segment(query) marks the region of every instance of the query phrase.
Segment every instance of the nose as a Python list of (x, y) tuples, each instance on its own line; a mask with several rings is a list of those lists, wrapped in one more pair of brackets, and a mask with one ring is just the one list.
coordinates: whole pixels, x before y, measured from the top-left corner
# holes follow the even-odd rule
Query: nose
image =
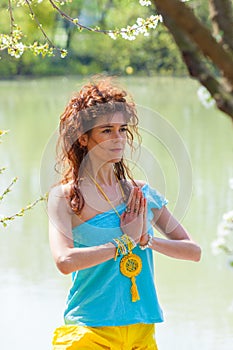
[(124, 136), (119, 132), (121, 131), (116, 130), (113, 135), (113, 140), (118, 141), (120, 141), (124, 139)]

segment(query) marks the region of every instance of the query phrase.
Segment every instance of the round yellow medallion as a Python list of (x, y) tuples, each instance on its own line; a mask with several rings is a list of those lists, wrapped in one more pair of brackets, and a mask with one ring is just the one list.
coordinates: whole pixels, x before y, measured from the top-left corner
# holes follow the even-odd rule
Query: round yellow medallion
[(132, 253), (129, 253), (129, 254), (123, 257), (120, 262), (120, 270), (123, 275), (129, 278), (135, 277), (136, 276), (141, 272), (142, 266), (142, 262), (141, 258), (137, 255)]

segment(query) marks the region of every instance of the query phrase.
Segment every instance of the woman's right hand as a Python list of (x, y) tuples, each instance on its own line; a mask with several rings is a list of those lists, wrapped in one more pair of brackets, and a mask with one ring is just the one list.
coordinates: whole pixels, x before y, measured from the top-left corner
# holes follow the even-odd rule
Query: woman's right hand
[(120, 224), (121, 230), (135, 241), (135, 243), (139, 243), (142, 235), (144, 233), (145, 225), (144, 218), (145, 218), (146, 202), (145, 198), (143, 196), (141, 189), (137, 187), (134, 187), (131, 193), (129, 200), (127, 204), (126, 210), (121, 216), (121, 222)]

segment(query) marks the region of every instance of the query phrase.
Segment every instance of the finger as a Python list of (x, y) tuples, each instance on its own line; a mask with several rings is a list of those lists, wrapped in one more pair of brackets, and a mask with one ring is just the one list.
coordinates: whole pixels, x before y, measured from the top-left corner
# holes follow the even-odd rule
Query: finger
[(138, 190), (137, 191), (137, 187), (134, 187), (130, 195), (131, 198), (130, 199), (127, 204), (127, 211), (128, 213), (132, 213), (134, 210), (135, 203)]
[(146, 218), (147, 214), (147, 201), (145, 197), (143, 197), (143, 201), (144, 211), (144, 218)]
[(138, 192), (138, 188), (135, 188), (134, 190), (134, 194), (131, 201), (130, 208), (132, 213), (136, 213), (136, 210), (135, 203), (137, 199)]
[(121, 223), (124, 221), (126, 213), (124, 211), (121, 215), (120, 220), (121, 218)]
[(143, 220), (143, 231), (141, 232), (146, 233), (147, 231), (147, 201), (145, 197), (144, 200), (144, 205)]
[(138, 207), (139, 208), (141, 203), (142, 193), (140, 189), (139, 188), (135, 199), (135, 207)]
[(134, 199), (133, 201), (132, 199), (132, 205), (131, 209), (133, 210), (133, 213), (138, 215), (141, 205), (142, 193), (140, 189), (138, 187), (136, 195)]
[(131, 211), (130, 206), (127, 206), (124, 213), (127, 214), (129, 214)]
[(130, 206), (130, 204), (132, 200), (134, 193), (135, 188), (134, 186), (131, 190), (128, 200), (126, 205), (128, 206), (126, 207)]
[(144, 218), (145, 208), (145, 199), (142, 195), (140, 202), (140, 206), (138, 214), (143, 215), (143, 219)]

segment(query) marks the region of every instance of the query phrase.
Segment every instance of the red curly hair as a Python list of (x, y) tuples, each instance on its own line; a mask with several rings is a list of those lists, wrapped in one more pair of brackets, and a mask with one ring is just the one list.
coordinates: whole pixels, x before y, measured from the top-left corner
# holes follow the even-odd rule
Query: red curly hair
[[(138, 132), (138, 120), (135, 103), (126, 91), (116, 85), (111, 78), (106, 77), (102, 78), (95, 78), (87, 84), (82, 87), (82, 89), (71, 98), (60, 118), (59, 135), (57, 146), (57, 158), (56, 169), (62, 176), (61, 183), (71, 183), (69, 198), (70, 206), (75, 213), (79, 214), (84, 205), (84, 199), (80, 190), (80, 180), (82, 176), (83, 162), (88, 150), (80, 144), (79, 139), (81, 135), (90, 133), (97, 121), (97, 118), (106, 115), (113, 115), (117, 112), (122, 112), (126, 119), (128, 125), (127, 132), (127, 142), (130, 146), (132, 151), (134, 148), (133, 143), (135, 134), (140, 144), (141, 138)], [(126, 197), (128, 197), (131, 187), (127, 178), (131, 180), (134, 185), (137, 186), (133, 178), (129, 168), (122, 157), (121, 161), (114, 164), (114, 171), (116, 176), (122, 184)]]

